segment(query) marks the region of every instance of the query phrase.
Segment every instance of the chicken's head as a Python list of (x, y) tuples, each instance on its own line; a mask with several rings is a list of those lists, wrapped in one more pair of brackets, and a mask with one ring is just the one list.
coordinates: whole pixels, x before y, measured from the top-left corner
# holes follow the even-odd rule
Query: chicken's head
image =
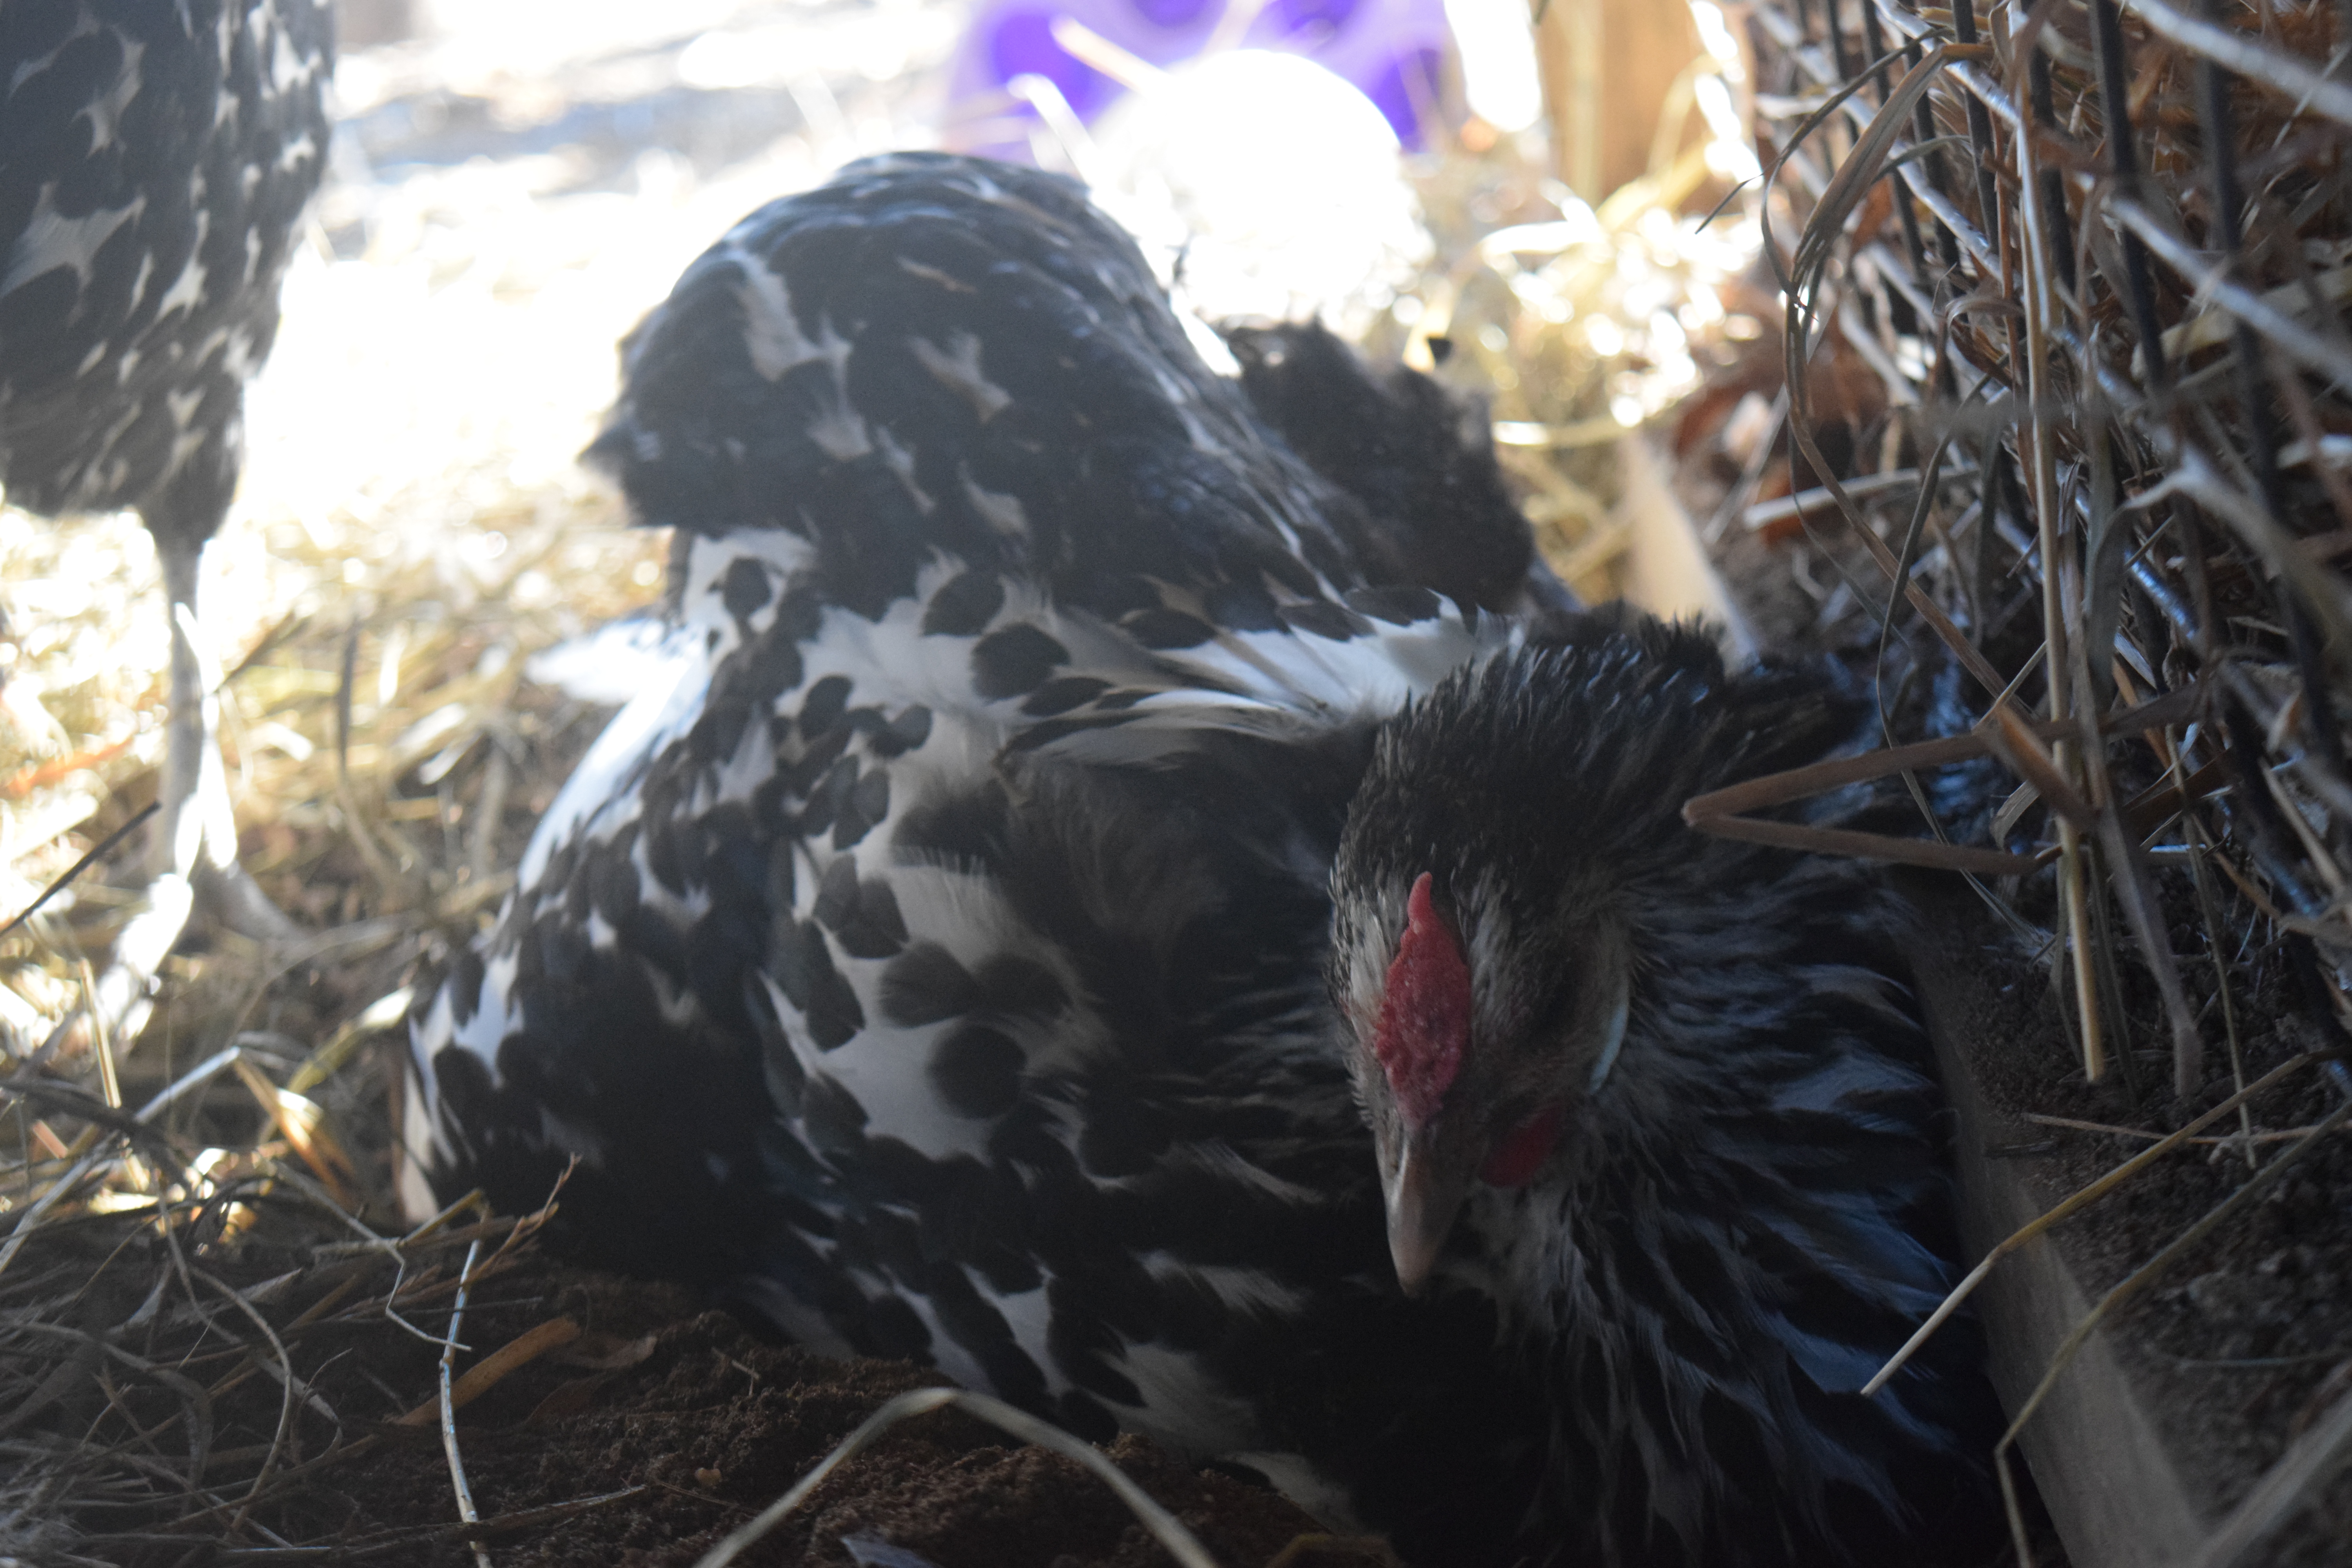
[(1715, 649), (1697, 633), (1646, 622), (1576, 646), (1510, 652), (1453, 675), (1384, 728), (1353, 803), (1333, 872), (1335, 931), (1328, 974), (1360, 1102), (1377, 1144), (1393, 1262), (1408, 1292), (1427, 1280), (1462, 1205), (1477, 1185), (1526, 1186), (1573, 1154), (1583, 1110), (1610, 1089), (1630, 1031), (1641, 1034), (1643, 931), (1692, 898), (1692, 833), (1678, 816), (1684, 800), (1753, 752)]

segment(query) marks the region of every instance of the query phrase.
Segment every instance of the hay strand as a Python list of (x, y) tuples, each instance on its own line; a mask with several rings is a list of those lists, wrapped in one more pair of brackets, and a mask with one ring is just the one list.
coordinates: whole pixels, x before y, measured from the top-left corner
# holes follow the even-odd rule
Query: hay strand
[(904, 1421), (946, 1407), (957, 1407), (1022, 1440), (1068, 1458), (1105, 1481), (1181, 1568), (1219, 1568), (1214, 1560), (1193, 1534), (1097, 1449), (1054, 1426), (993, 1397), (955, 1389), (919, 1389), (896, 1397), (872, 1414), (819, 1463), (760, 1514), (728, 1536), (698, 1562), (697, 1568), (724, 1568), (803, 1503), (840, 1466)]

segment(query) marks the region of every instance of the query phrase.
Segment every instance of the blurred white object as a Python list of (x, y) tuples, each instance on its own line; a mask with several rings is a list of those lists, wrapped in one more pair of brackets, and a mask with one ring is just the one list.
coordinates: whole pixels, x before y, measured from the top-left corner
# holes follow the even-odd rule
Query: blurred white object
[(1445, 0), (1446, 18), (1455, 39), (1468, 106), (1473, 113), (1507, 134), (1532, 126), (1541, 113), (1541, 93), (1529, 32), (1529, 10), (1524, 0)]
[(0, 667), (0, 759), (12, 767), (27, 760), (62, 755), (71, 747), (68, 735), (43, 704), (37, 678), (27, 673), (12, 677), (5, 667)]
[(1144, 81), (1100, 118), (1078, 163), (1105, 208), (1136, 233), (1156, 265), (1171, 271), (1186, 303), (1206, 320), (1321, 318), (1344, 336), (1357, 336), (1410, 279), (1432, 249), (1412, 192), (1402, 176), (1398, 137), (1373, 101), (1336, 73), (1298, 56), (1238, 49), (1190, 61)]

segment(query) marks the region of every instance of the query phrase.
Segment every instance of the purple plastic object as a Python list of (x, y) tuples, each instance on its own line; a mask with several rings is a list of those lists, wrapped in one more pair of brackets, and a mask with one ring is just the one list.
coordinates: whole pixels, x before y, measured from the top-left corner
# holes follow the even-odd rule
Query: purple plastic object
[[(1171, 67), (1199, 56), (1215, 34), (1227, 7), (1223, 0), (982, 0), (959, 47), (950, 81), (950, 143), (961, 151), (1031, 162), (1025, 127), (1037, 122), (1027, 104), (1005, 104), (1003, 89), (1017, 76), (1032, 73), (1053, 80), (1077, 116), (1089, 122), (1124, 94), (1126, 88), (1066, 51), (1051, 34), (1055, 17), (1068, 16), (1124, 50), (1155, 66)], [(1242, 34), (1237, 47), (1301, 55), (1356, 85), (1381, 110), (1406, 149), (1419, 149), (1426, 141), (1425, 115), (1449, 113), (1442, 86), (1452, 43), (1442, 0), (1267, 0)]]

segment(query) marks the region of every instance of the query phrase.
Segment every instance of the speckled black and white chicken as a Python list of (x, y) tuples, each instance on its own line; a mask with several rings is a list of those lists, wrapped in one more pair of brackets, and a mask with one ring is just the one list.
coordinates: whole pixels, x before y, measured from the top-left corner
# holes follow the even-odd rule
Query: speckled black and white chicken
[(330, 131), (322, 97), (331, 68), (332, 24), (327, 0), (10, 0), (0, 11), (0, 483), (11, 503), (48, 514), (135, 507), (155, 540), (170, 604), (183, 635), (174, 636), (158, 866), (184, 877), (208, 868), (228, 918), (249, 928), (285, 929), (285, 921), (236, 869), (236, 837), (194, 635), (199, 560), (226, 515), (239, 471), (243, 385), (267, 357), (278, 325), (279, 289), (304, 208), (323, 174)]
[[(502, 1205), (533, 1205), (572, 1156), (557, 1234), (588, 1258), (697, 1280), (813, 1346), (919, 1359), (1099, 1439), (1121, 1426), (1256, 1467), (1311, 1504), (1381, 1526), (1424, 1562), (1782, 1562), (1907, 1535), (1937, 1491), (1963, 1495), (1980, 1389), (1960, 1341), (1940, 1341), (1874, 1403), (1853, 1392), (1948, 1284), (1932, 1089), (1873, 896), (1846, 871), (1689, 833), (1675, 814), (1688, 794), (1819, 753), (1852, 719), (1809, 675), (1727, 675), (1706, 640), (1633, 616), (1530, 616), (1529, 547), (1483, 448), (1436, 400), (1381, 385), (1309, 331), (1244, 345), (1269, 413), (1202, 364), (1132, 246), (1062, 179), (941, 156), (875, 159), (753, 215), (695, 264), (628, 344), (623, 400), (597, 447), (646, 522), (677, 529), (674, 675), (625, 709), (541, 823), (508, 910), (417, 1016), (410, 1147), (445, 1196), (482, 1183)], [(1353, 405), (1362, 419), (1444, 419), (1396, 480), (1317, 472), (1276, 431)], [(1266, 384), (1269, 355), (1326, 378)]]

